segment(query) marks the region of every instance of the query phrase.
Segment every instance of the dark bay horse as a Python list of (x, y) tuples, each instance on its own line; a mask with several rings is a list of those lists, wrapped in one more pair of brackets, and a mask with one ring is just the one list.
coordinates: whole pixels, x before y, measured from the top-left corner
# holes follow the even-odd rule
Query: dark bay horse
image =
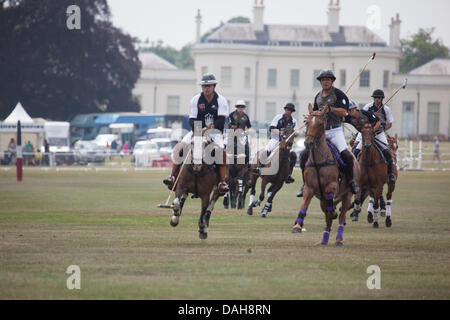
[[(219, 175), (214, 165), (205, 163), (202, 159), (201, 163), (196, 164), (195, 161), (186, 161), (179, 173), (178, 181), (175, 188), (175, 198), (173, 202), (173, 215), (170, 222), (171, 226), (176, 227), (179, 223), (180, 218), (185, 201), (189, 193), (193, 194), (193, 198), (201, 198), (201, 213), (198, 223), (200, 239), (206, 239), (208, 234), (209, 220), (215, 204), (219, 197), (217, 186), (220, 180)], [(193, 142), (186, 156), (193, 160)], [(203, 136), (203, 153), (208, 144), (207, 139)]]
[[(264, 199), (265, 189), (267, 184), (271, 184), (268, 190), (268, 199), (262, 210), (262, 217), (266, 218), (267, 214), (272, 211), (272, 203), (276, 193), (280, 190), (288, 176), (291, 174), (291, 162), (297, 159), (292, 160), (291, 151), (294, 139), (293, 135), (294, 129), (293, 125), (289, 125), (284, 128), (284, 133), (282, 136), (278, 149), (273, 151), (272, 158), (265, 166), (270, 168), (273, 164), (275, 169), (277, 165), (271, 162), (278, 161), (278, 170), (272, 174), (268, 175), (261, 174), (261, 192), (257, 201), (252, 201), (256, 192), (255, 189), (257, 180), (259, 176), (252, 174), (250, 178), (251, 200), (247, 213), (252, 216), (254, 207), (259, 206)], [(262, 154), (266, 152), (265, 149), (258, 151), (256, 164), (252, 164), (252, 168), (257, 167), (257, 164)]]
[[(345, 174), (340, 174), (338, 164), (339, 161), (333, 153), (328, 145), (326, 140), (324, 111), (313, 111), (311, 104), (308, 106), (309, 114), (305, 121), (306, 123), (306, 135), (305, 144), (309, 150), (309, 154), (304, 173), (304, 178), (303, 201), (292, 231), (294, 233), (301, 233), (306, 216), (307, 210), (312, 199), (315, 195), (320, 201), (321, 208), (325, 215), (326, 226), (324, 230), (321, 245), (327, 245), (331, 230), (332, 222), (337, 216), (335, 208), (338, 203), (342, 202), (339, 217), (339, 225), (335, 245), (339, 246), (343, 245), (343, 234), (346, 223), (346, 213), (351, 204), (352, 194)], [(354, 177), (357, 181), (360, 175), (359, 166), (355, 158), (354, 160)]]
[[(227, 150), (227, 182), (229, 186), (229, 198), (224, 196), (224, 206), (227, 210), (229, 202), (233, 209), (237, 207), (238, 210), (243, 209), (245, 205), (245, 195), (248, 188), (249, 173), (247, 163), (248, 159), (246, 158), (245, 149), (247, 139), (247, 135), (236, 137), (236, 143), (232, 144), (233, 150)], [(232, 153), (228, 152), (232, 151)]]
[[(380, 153), (373, 145), (373, 130), (367, 126), (365, 133), (367, 138), (365, 143), (363, 138), (363, 151), (360, 156), (361, 176), (361, 192), (355, 196), (354, 212), (351, 215), (353, 221), (357, 221), (359, 212), (364, 201), (369, 194), (366, 192), (372, 187), (372, 191), (380, 194), (377, 201), (375, 201), (374, 195), (370, 194), (374, 201), (370, 203), (368, 210), (368, 222), (373, 224), (373, 228), (378, 228), (378, 209), (380, 209), (380, 214), (382, 217), (386, 216), (385, 223), (386, 227), (392, 227), (391, 215), (392, 195), (395, 189), (395, 184), (388, 183), (387, 174), (387, 165), (383, 160)], [(398, 176), (397, 165), (397, 158), (396, 153), (398, 149), (398, 138), (397, 134), (393, 137), (387, 135), (387, 139), (389, 144), (394, 165), (393, 170), (396, 180)], [(388, 187), (386, 195), (387, 203), (385, 203), (382, 193), (384, 184), (387, 184)], [(374, 186), (375, 183), (381, 184), (381, 191), (379, 186)]]

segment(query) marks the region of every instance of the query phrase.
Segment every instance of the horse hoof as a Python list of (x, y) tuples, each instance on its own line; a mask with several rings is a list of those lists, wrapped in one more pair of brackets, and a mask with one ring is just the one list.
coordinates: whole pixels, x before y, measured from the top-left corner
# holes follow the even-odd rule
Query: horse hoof
[(369, 212), (367, 217), (368, 223), (372, 223), (373, 221), (373, 216), (371, 212)]
[(207, 238), (208, 234), (207, 233), (199, 232), (199, 238), (203, 240)]
[(178, 225), (178, 221), (177, 223), (174, 223), (171, 219), (170, 224), (172, 227), (176, 227)]
[(224, 209), (228, 209), (229, 207), (228, 206), (224, 206)]
[(253, 215), (253, 212), (252, 207), (249, 207), (247, 211), (248, 216), (249, 215)]
[(302, 228), (300, 227), (295, 227), (292, 229), (292, 233), (301, 233), (302, 232)]
[(336, 241), (335, 243), (335, 247), (342, 247), (343, 246), (343, 242), (341, 241)]
[(260, 217), (265, 218), (267, 217), (267, 214), (266, 213), (262, 213), (262, 216)]
[(378, 222), (374, 222), (373, 224), (373, 228), (379, 228), (379, 226)]
[(179, 217), (175, 216), (173, 216), (170, 221), (170, 225), (173, 227), (176, 227), (179, 223)]
[(358, 215), (355, 215), (351, 217), (351, 220), (355, 222), (358, 221)]
[(386, 227), (391, 227), (392, 226), (392, 222), (389, 216), (388, 216), (385, 221)]
[(326, 243), (318, 242), (320, 243), (316, 243), (316, 246), (327, 246), (327, 243)]

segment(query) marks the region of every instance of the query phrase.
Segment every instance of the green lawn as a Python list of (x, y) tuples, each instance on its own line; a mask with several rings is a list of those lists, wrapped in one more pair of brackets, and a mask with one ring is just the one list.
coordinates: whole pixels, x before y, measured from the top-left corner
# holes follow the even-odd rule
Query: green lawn
[[(166, 202), (168, 191), (161, 182), (167, 171), (91, 172), (57, 172), (53, 171), (24, 171), (24, 182), (16, 182), (14, 170), (0, 172), (0, 299), (450, 299), (450, 172), (401, 172), (394, 197), (391, 229), (386, 228), (382, 218), (379, 229), (373, 229), (367, 222), (363, 211), (359, 222), (348, 222), (344, 235), (344, 248), (333, 247), (337, 226), (333, 226), (329, 247), (315, 246), (320, 241), (324, 222), (323, 214), (318, 210), (318, 200), (313, 201), (306, 220), (306, 233), (292, 234), (291, 229), (302, 201), (295, 197), (301, 179), (299, 170), (295, 172), (296, 182), (283, 188), (275, 199), (273, 210), (265, 220), (258, 214), (247, 216), (244, 211), (225, 210), (219, 202), (211, 218), (208, 240), (199, 240), (197, 229), (200, 201), (188, 198), (179, 227), (173, 228), (169, 225), (171, 211), (159, 208), (155, 205)], [(65, 269), (70, 265), (78, 265), (81, 270), (81, 290), (67, 290)], [(381, 270), (381, 290), (369, 290), (366, 285), (367, 277), (366, 268), (377, 264)]]

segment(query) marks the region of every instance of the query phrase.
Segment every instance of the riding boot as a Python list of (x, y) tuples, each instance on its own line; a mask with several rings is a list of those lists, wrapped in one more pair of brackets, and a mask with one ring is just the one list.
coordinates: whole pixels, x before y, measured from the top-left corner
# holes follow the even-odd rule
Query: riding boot
[(290, 172), (288, 176), (285, 181), (287, 184), (295, 182), (295, 180), (292, 176), (292, 173), (295, 166), (297, 160), (297, 156), (295, 152), (290, 152), (290, 159), (289, 157), (290, 163)]
[(300, 167), (302, 172), (302, 176), (303, 184), (299, 192), (298, 192), (296, 196), (299, 197), (303, 197), (304, 181), (304, 172), (306, 164), (308, 157), (308, 153), (307, 149), (304, 149), (300, 154)]
[(394, 184), (396, 180), (395, 176), (393, 173), (393, 161), (392, 156), (389, 149), (385, 149), (384, 151), (383, 149), (383, 154), (387, 162), (388, 176), (388, 183), (390, 184)]
[(172, 189), (174, 182), (175, 184), (176, 177), (178, 173), (178, 168), (179, 170), (180, 165), (175, 163), (172, 163), (172, 168), (171, 175), (165, 179), (163, 181), (164, 184), (168, 186), (169, 189)]
[[(256, 175), (261, 175), (261, 171), (264, 166), (260, 161), (258, 158), (258, 167), (253, 169), (252, 173)], [(267, 152), (267, 156), (266, 160), (270, 155), (270, 152)]]
[(347, 150), (345, 150), (340, 153), (341, 158), (343, 159), (346, 164), (346, 174), (349, 184), (351, 191), (354, 194), (358, 193), (359, 189), (357, 184), (353, 176), (353, 155)]

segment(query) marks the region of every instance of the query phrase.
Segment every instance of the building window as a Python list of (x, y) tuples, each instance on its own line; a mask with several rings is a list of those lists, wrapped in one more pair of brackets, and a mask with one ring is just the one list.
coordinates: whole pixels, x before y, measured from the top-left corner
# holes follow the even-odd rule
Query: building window
[(340, 85), (342, 89), (345, 85), (346, 87), (346, 70), (342, 69), (340, 71), (340, 77), (339, 75), (340, 81)]
[(402, 111), (402, 123), (401, 136), (404, 137), (408, 137), (409, 135), (413, 135), (415, 131), (414, 110), (414, 103), (412, 102), (403, 102)]
[(275, 69), (268, 69), (268, 84), (267, 82), (268, 87), (276, 87), (277, 77), (277, 70)]
[(267, 102), (266, 105), (266, 121), (271, 122), (276, 115), (276, 103), (274, 102)]
[(167, 99), (167, 114), (179, 114), (180, 110), (179, 111), (180, 103), (180, 97), (178, 96), (168, 96)]
[(317, 79), (317, 78), (319, 75), (321, 71), (322, 70), (314, 70), (313, 73), (313, 87), (316, 88), (321, 87), (320, 81), (318, 80)]
[(430, 102), (429, 104), (428, 102), (427, 123), (427, 133), (430, 134), (439, 134), (439, 124), (440, 108), (440, 104), (438, 103)]
[(389, 75), (390, 71), (386, 70), (384, 70), (383, 75), (383, 88), (386, 89), (388, 88), (389, 82)]
[(201, 74), (203, 75), (208, 73), (208, 67), (206, 66), (202, 66), (201, 69)]
[(250, 88), (251, 86), (251, 68), (248, 68), (248, 67), (244, 69), (244, 88)]
[(232, 74), (232, 68), (228, 66), (224, 67), (221, 67), (221, 85), (225, 87), (229, 87), (231, 86)]
[(360, 87), (370, 87), (370, 71), (367, 70), (367, 71), (362, 72), (360, 78)]
[(299, 74), (300, 70), (298, 69), (291, 69), (290, 76), (290, 84), (291, 88), (298, 88), (299, 86)]

